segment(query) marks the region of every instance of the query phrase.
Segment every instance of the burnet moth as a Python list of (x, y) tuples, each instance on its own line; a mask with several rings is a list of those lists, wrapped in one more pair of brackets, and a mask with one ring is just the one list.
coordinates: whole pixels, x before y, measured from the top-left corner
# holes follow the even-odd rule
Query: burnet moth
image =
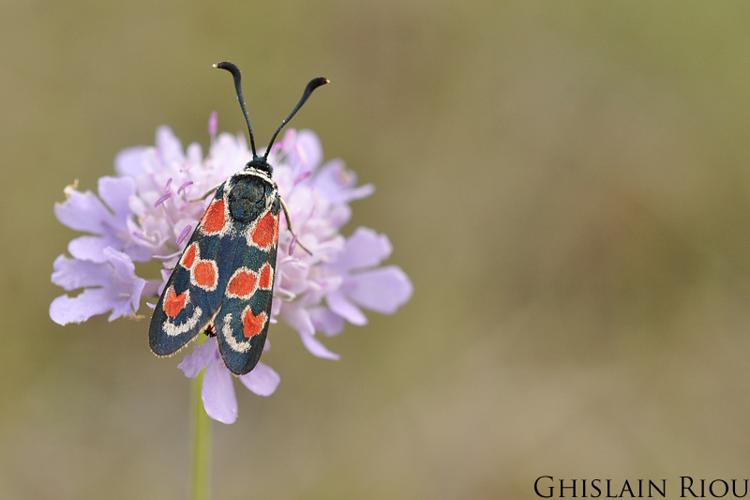
[(279, 133), (303, 105), (315, 89), (329, 82), (326, 78), (315, 78), (308, 83), (298, 103), (275, 131), (263, 156), (257, 155), (253, 133), (242, 92), (240, 70), (229, 61), (213, 65), (232, 74), (237, 97), (247, 125), (253, 158), (246, 166), (204, 197), (213, 197), (177, 263), (154, 310), (149, 329), (150, 348), (158, 357), (174, 354), (202, 331), (217, 338), (220, 354), (228, 369), (238, 375), (250, 372), (260, 360), (269, 327), (277, 253), (280, 212), (284, 212), (288, 230), (294, 235), (286, 206), (272, 178), (273, 169), (267, 160), (273, 144)]

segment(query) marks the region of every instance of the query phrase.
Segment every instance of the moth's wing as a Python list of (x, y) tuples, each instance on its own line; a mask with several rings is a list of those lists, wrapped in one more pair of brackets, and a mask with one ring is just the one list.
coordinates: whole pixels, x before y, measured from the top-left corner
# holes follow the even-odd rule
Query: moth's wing
[(227, 285), (223, 302), (214, 322), (220, 352), (225, 364), (231, 372), (239, 375), (250, 372), (259, 361), (266, 338), (270, 320), (278, 241), (280, 205), (279, 199), (276, 194), (270, 207), (253, 223), (236, 236), (242, 240), (236, 242), (238, 250), (235, 252), (231, 275)]
[(225, 191), (226, 182), (220, 186), (182, 254), (157, 304), (152, 317), (149, 330), (149, 341), (151, 350), (157, 355), (163, 356), (173, 354), (185, 345), (210, 323), (221, 304), (229, 276), (227, 272), (231, 268), (234, 257), (231, 235), (236, 225), (229, 215), (227, 197)]

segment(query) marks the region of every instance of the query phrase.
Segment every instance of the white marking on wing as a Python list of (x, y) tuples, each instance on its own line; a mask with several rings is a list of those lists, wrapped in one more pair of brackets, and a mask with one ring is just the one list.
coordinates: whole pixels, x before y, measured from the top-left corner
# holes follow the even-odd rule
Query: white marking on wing
[(184, 323), (177, 325), (173, 323), (171, 319), (169, 319), (163, 323), (162, 329), (167, 335), (173, 337), (178, 336), (194, 328), (197, 324), (202, 314), (202, 311), (200, 307), (196, 306), (191, 317), (187, 319)]
[(250, 341), (237, 341), (232, 334), (232, 326), (231, 328), (232, 314), (227, 314), (224, 318), (222, 327), (221, 332), (224, 337), (229, 345), (235, 352), (244, 353), (250, 350), (251, 346)]

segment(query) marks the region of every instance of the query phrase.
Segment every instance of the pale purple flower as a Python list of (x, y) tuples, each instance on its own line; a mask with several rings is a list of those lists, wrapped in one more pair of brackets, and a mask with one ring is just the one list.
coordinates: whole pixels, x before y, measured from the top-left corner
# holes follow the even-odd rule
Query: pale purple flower
[[(244, 137), (217, 133), (218, 123), (214, 112), (209, 119), (210, 146), (206, 156), (198, 143), (184, 148), (168, 127), (158, 128), (155, 146), (129, 148), (118, 155), (115, 162), (117, 177), (102, 177), (97, 194), (66, 188), (66, 200), (54, 206), (57, 218), (70, 228), (88, 233), (71, 241), (68, 250), (72, 258), (61, 256), (54, 263), (53, 282), (69, 292), (83, 290), (76, 296), (63, 295), (52, 302), (49, 316), (60, 324), (87, 321), (91, 316), (110, 312), (109, 320), (138, 313), (143, 298), (153, 301), (163, 287), (178, 256), (207, 205), (195, 200), (228, 178), (251, 158)], [(297, 331), (305, 347), (316, 357), (339, 359), (318, 339), (318, 331), (329, 337), (342, 332), (345, 322), (363, 326), (367, 321), (364, 309), (390, 314), (410, 298), (413, 287), (404, 272), (396, 266), (378, 267), (393, 251), (387, 237), (367, 228), (357, 228), (348, 239), (339, 232), (351, 217), (350, 202), (373, 194), (373, 185), (357, 185), (357, 177), (339, 160), (324, 162), (319, 138), (312, 132), (289, 130), (268, 155), (280, 193), (286, 199), (299, 241), (293, 240), (283, 221), (280, 234), (271, 322), (284, 321)], [(204, 369), (203, 400), (207, 412), (214, 419), (231, 424), (236, 418), (237, 407), (231, 376), (219, 358), (215, 340), (209, 339), (184, 358), (179, 367), (190, 378)], [(239, 380), (256, 394), (271, 395), (278, 384), (279, 376), (263, 363)], [(133, 262), (161, 261), (162, 272), (148, 280), (137, 275)], [(313, 254), (303, 252), (300, 243)]]

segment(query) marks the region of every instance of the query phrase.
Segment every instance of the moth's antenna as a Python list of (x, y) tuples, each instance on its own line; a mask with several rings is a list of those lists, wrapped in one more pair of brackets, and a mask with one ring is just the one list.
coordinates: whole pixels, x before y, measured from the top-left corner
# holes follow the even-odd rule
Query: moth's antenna
[(247, 111), (241, 85), (241, 72), (237, 66), (230, 62), (220, 62), (213, 65), (214, 68), (226, 70), (232, 74), (237, 97), (247, 125), (253, 157), (254, 159), (258, 157), (256, 151), (252, 127)]
[(302, 96), (299, 101), (288, 116), (282, 121), (280, 125), (274, 133), (268, 145), (265, 153), (263, 159), (267, 159), (268, 155), (277, 136), (284, 126), (286, 125), (305, 103), (315, 89), (330, 82), (327, 78), (319, 77), (310, 81), (305, 88)]

